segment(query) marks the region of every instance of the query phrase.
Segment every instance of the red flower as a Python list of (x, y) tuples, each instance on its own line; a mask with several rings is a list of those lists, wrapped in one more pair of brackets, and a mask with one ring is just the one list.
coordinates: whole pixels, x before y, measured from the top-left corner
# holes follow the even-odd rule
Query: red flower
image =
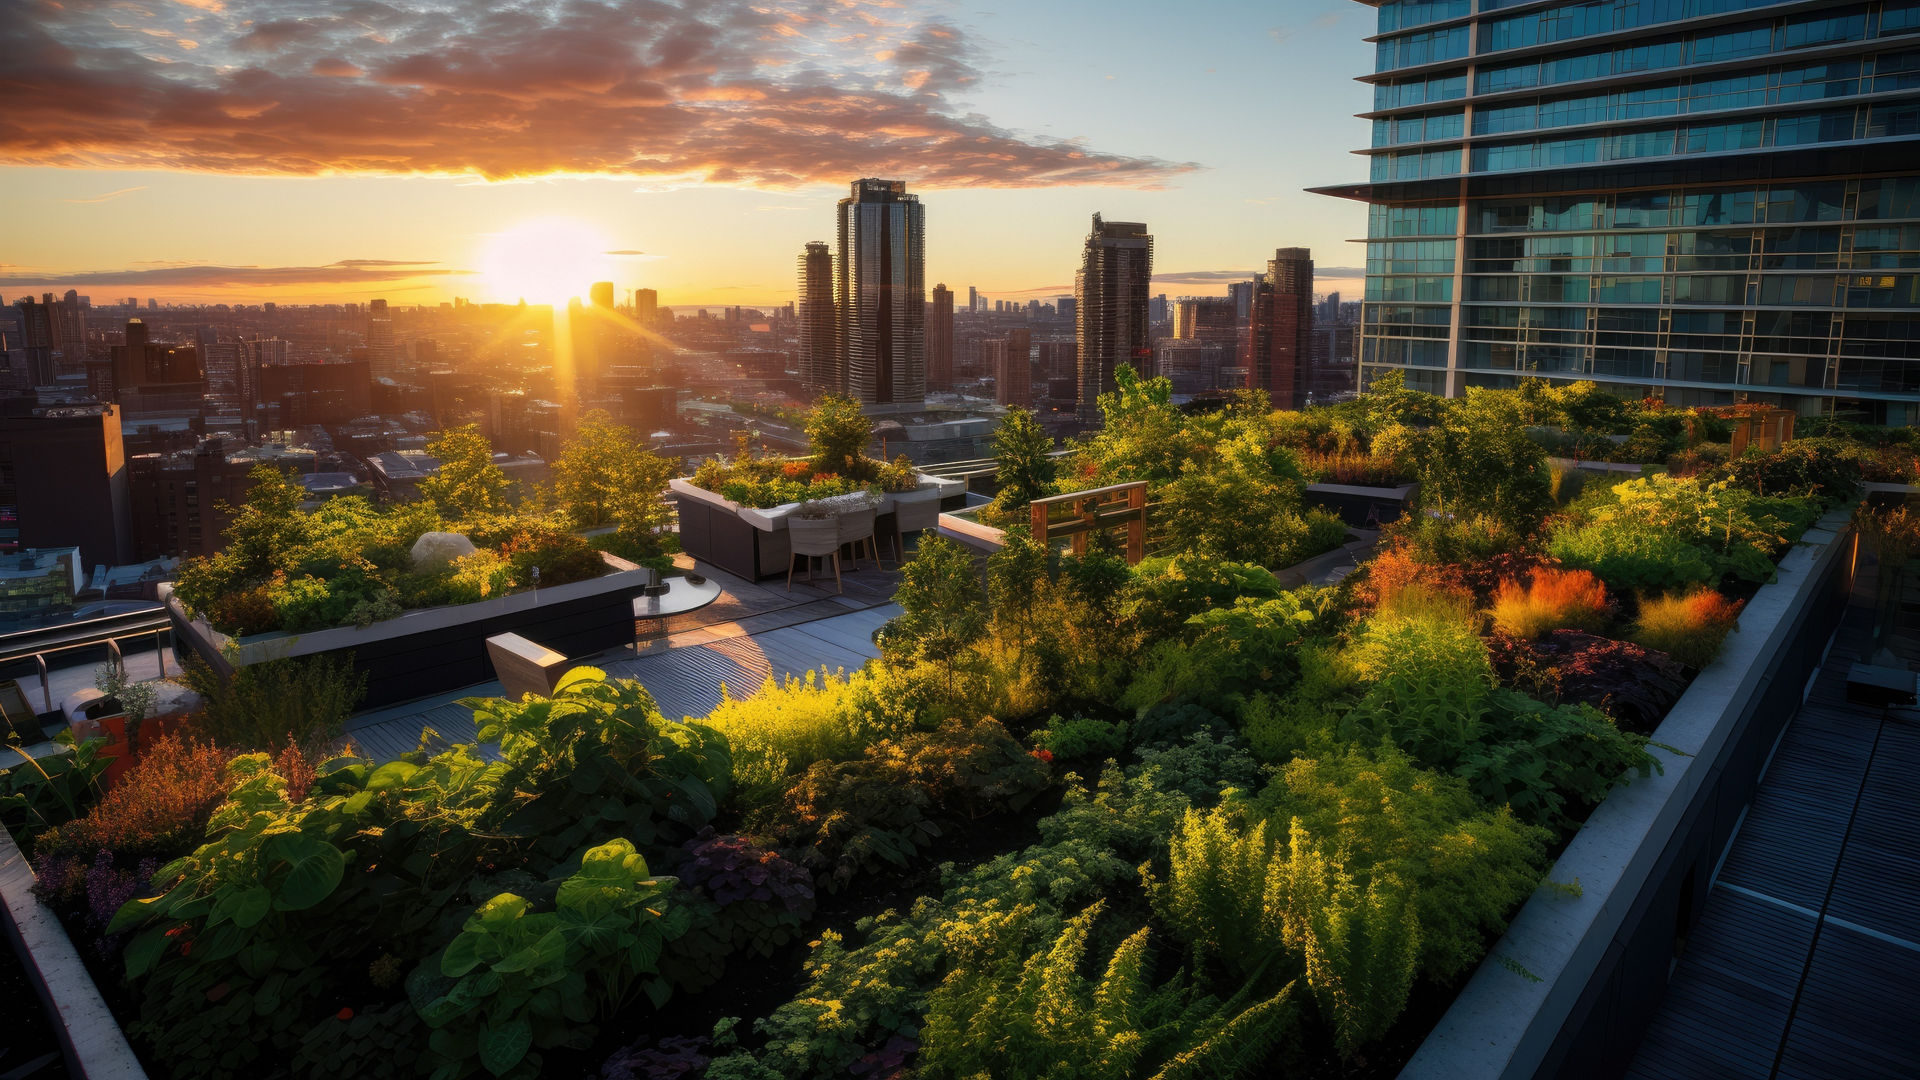
[(347, 1021), (352, 1019), (354, 1015), (354, 1010), (350, 1007), (343, 1007), (336, 1014), (336, 1019), (343, 1021)]
[(184, 957), (189, 955), (192, 943), (190, 940), (182, 944), (179, 951), (180, 955)]
[(1053, 760), (1053, 755), (1050, 750), (1042, 748), (1032, 751), (1032, 756), (1042, 761), (1050, 764)]

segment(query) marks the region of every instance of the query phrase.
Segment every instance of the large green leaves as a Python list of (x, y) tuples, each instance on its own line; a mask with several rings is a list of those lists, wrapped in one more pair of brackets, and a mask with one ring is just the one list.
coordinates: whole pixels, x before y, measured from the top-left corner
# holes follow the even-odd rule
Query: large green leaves
[(283, 864), (284, 872), (276, 873), (278, 866), (264, 875), (270, 883), (278, 878), (274, 889), (273, 908), (284, 911), (299, 911), (311, 908), (327, 898), (340, 885), (347, 860), (345, 853), (330, 844), (301, 833), (282, 833), (272, 837), (260, 848), (263, 867), (270, 867), (275, 863)]

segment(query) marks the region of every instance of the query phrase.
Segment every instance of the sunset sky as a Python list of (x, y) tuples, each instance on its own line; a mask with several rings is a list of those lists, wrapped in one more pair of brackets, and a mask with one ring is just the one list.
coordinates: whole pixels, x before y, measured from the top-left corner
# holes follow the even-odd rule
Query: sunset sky
[(1156, 288), (1173, 294), (1221, 292), (1285, 245), (1314, 248), (1319, 289), (1358, 294), (1365, 212), (1356, 204), (1305, 194), (1302, 187), (1364, 178), (1366, 88), (1351, 79), (1370, 67), (1370, 8), (1345, 0), (1159, 3), (1059, 0), (1014, 5), (930, 0), (763, 0), (661, 3), (296, 0), (14, 0), (0, 26), (0, 193), (9, 212), (0, 252), (0, 296), (52, 290), (188, 302), (326, 301), (563, 300), (596, 279), (659, 290), (663, 304), (770, 304), (790, 300), (800, 246), (831, 235), (834, 203), (860, 175), (907, 179), (928, 207), (927, 281), (1018, 299), (1066, 294), (1090, 213), (1147, 222), (1156, 236)]

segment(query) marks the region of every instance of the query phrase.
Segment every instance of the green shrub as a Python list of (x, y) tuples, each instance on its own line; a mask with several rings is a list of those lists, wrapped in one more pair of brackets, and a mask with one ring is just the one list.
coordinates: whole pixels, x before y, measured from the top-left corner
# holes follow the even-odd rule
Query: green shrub
[(1375, 873), (1363, 887), (1340, 868), (1297, 824), (1291, 832), (1284, 890), (1287, 896), (1289, 936), (1302, 956), (1307, 984), (1332, 1031), (1341, 1058), (1354, 1061), (1367, 1045), (1386, 1033), (1403, 1011), (1414, 980), (1421, 929), (1405, 884), (1391, 873)]
[(1127, 744), (1127, 724), (1088, 717), (1061, 718), (1056, 713), (1046, 727), (1033, 732), (1034, 744), (1059, 759), (1103, 759), (1121, 754)]
[(218, 745), (239, 750), (277, 750), (290, 745), (310, 747), (336, 739), (364, 696), (367, 678), (353, 667), (352, 654), (338, 660), (323, 656), (272, 659), (238, 666), (230, 677), (221, 675), (202, 660), (192, 657), (183, 665), (183, 680), (206, 702), (196, 722), (196, 731)]
[(889, 732), (852, 707), (852, 689), (845, 675), (809, 670), (804, 677), (791, 675), (780, 681), (769, 677), (755, 694), (736, 699), (723, 684), (721, 703), (701, 721), (727, 738), (732, 755), (734, 783), (748, 803), (756, 803), (795, 774), (818, 762), (857, 758), (873, 742)]
[(1283, 589), (1271, 572), (1255, 564), (1230, 562), (1197, 554), (1149, 557), (1138, 564), (1125, 588), (1120, 607), (1120, 616), (1139, 645), (1150, 645), (1169, 637), (1185, 634), (1187, 620), (1208, 610), (1232, 605), (1239, 598), (1275, 599), (1282, 595)]
[(1316, 758), (1297, 758), (1285, 767), (1257, 801), (1268, 821), (1295, 821), (1320, 844), (1340, 853), (1345, 870), (1363, 880), (1386, 872), (1410, 887), (1421, 930), (1419, 970), (1422, 976), (1446, 983), (1471, 969), (1484, 954), (1486, 942), (1504, 930), (1509, 913), (1533, 891), (1546, 867), (1547, 830), (1522, 824), (1506, 808), (1487, 810), (1477, 803), (1464, 780), (1417, 767), (1405, 754), (1387, 747), (1366, 752), (1352, 747)]
[(1765, 451), (1753, 448), (1729, 463), (1729, 479), (1735, 487), (1766, 496), (1812, 497), (1830, 505), (1846, 500), (1858, 489), (1866, 457), (1857, 445), (1849, 441), (1829, 438), (1803, 438), (1789, 441), (1775, 450)]
[(1239, 744), (1238, 738), (1230, 734), (1216, 738), (1208, 731), (1195, 731), (1185, 741), (1169, 746), (1142, 750), (1137, 768), (1151, 776), (1154, 784), (1159, 790), (1183, 793), (1195, 806), (1211, 806), (1220, 800), (1225, 789), (1250, 789), (1261, 777), (1260, 767)]
[(1143, 749), (1162, 748), (1179, 744), (1195, 734), (1204, 732), (1218, 739), (1235, 735), (1234, 725), (1223, 717), (1201, 706), (1190, 704), (1163, 704), (1148, 707), (1128, 725), (1128, 735), (1135, 747)]
[(1289, 693), (1255, 695), (1241, 711), (1242, 729), (1253, 757), (1265, 763), (1283, 762), (1298, 753), (1316, 753), (1338, 741), (1336, 734), (1340, 719), (1354, 703), (1360, 679), (1351, 662), (1335, 646), (1307, 643), (1298, 650), (1299, 680)]
[(1244, 695), (1286, 686), (1293, 673), (1292, 653), (1314, 617), (1293, 593), (1269, 600), (1241, 598), (1230, 608), (1212, 609), (1187, 620), (1189, 641), (1165, 641), (1149, 654), (1146, 665), (1122, 699), (1122, 706), (1140, 710), (1165, 702), (1193, 702), (1218, 711), (1232, 708)]

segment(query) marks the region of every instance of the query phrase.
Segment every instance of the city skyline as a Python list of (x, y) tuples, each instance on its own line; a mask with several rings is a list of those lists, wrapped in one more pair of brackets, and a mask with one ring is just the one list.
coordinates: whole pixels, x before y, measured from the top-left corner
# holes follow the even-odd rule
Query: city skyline
[[(1252, 276), (1273, 246), (1297, 244), (1335, 253), (1320, 272), (1323, 287), (1357, 292), (1365, 214), (1302, 188), (1361, 175), (1363, 163), (1347, 152), (1362, 136), (1365, 8), (1341, 0), (1276, 12), (1251, 4), (1217, 4), (1166, 25), (1148, 6), (1061, 5), (1010, 16), (965, 5), (790, 5), (758, 15), (759, 29), (740, 29), (733, 5), (707, 3), (681, 15), (708, 65), (668, 56), (668, 32), (590, 5), (578, 20), (492, 5), (436, 21), (402, 10), (350, 34), (337, 20), (243, 2), (104, 18), (35, 4), (4, 30), (15, 63), (8, 144), (0, 151), (0, 184), (21, 214), (0, 273), (0, 295), (65, 291), (190, 303), (514, 301), (563, 304), (595, 281), (656, 289), (666, 306), (766, 305), (791, 299), (790, 261), (851, 177), (898, 176), (928, 198), (928, 277), (1010, 300), (1066, 296), (1086, 216), (1152, 222), (1163, 249), (1155, 292), (1205, 295)], [(1247, 138), (1242, 103), (1253, 90), (1327, 104), (1323, 113), (1300, 109), (1280, 137)], [(190, 88), (221, 135), (192, 138), (150, 109)], [(597, 122), (603, 137), (563, 152), (516, 141), (509, 131), (523, 120), (565, 142), (578, 124)], [(454, 136), (465, 117), (424, 113), (423, 99), (489, 112), (468, 146)], [(520, 10), (515, 54), (500, 51), (486, 33), (508, 10)], [(762, 133), (716, 150), (711, 129), (750, 122)], [(657, 76), (669, 102), (656, 106), (634, 79)], [(318, 101), (332, 101), (352, 123), (314, 119)], [(428, 44), (448, 54), (445, 71), (423, 61)], [(1045, 44), (1066, 35), (1084, 47), (1064, 52)], [(395, 131), (403, 117), (419, 126), (410, 142)], [(395, 115), (352, 113), (362, 99)], [(679, 141), (638, 130), (668, 126)], [(592, 103), (625, 99), (627, 113)]]

